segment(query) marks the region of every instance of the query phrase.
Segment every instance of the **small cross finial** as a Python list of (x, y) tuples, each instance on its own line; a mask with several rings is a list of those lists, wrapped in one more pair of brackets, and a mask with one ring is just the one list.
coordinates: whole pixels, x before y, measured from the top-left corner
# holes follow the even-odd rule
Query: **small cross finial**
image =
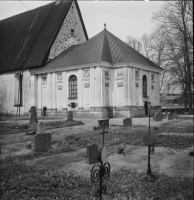
[(106, 23), (104, 23), (104, 29), (106, 29)]

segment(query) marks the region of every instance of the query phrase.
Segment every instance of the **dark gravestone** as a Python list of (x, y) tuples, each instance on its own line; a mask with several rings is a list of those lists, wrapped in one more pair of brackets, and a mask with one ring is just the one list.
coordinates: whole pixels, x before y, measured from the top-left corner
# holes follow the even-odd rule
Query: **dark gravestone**
[(30, 114), (30, 123), (33, 124), (39, 122), (37, 120), (37, 116), (36, 107), (34, 106), (32, 106), (30, 112), (29, 110)]
[(125, 118), (127, 119), (123, 119), (123, 128), (128, 128), (132, 126), (132, 119), (130, 118)]
[(49, 133), (45, 133), (45, 124), (43, 122), (39, 122), (41, 123), (38, 123), (37, 128), (37, 135), (34, 136), (34, 151), (37, 152), (42, 151), (46, 151), (50, 149), (51, 149), (51, 134)]
[(93, 144), (87, 147), (87, 164), (90, 164), (88, 165), (93, 164), (99, 163), (98, 156), (99, 152), (98, 154), (98, 145), (94, 144)]
[(173, 114), (170, 112), (168, 112), (167, 115), (167, 120), (172, 120), (173, 118)]
[(68, 112), (68, 117), (67, 121), (69, 122), (73, 122), (73, 112), (71, 111)]
[(162, 121), (162, 114), (160, 112), (156, 112), (158, 113), (155, 113), (154, 117), (154, 121)]

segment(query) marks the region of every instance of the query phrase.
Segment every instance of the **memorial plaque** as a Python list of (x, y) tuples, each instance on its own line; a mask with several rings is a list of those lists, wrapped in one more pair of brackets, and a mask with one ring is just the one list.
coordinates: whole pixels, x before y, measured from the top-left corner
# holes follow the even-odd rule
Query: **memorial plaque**
[(142, 138), (142, 139), (144, 143), (145, 146), (146, 144), (146, 146), (154, 144), (156, 142), (156, 138), (154, 136), (150, 135), (147, 135)]
[(98, 154), (98, 145), (94, 144), (93, 144), (87, 147), (87, 164), (90, 164), (88, 165), (93, 164), (99, 163), (98, 156), (99, 152)]

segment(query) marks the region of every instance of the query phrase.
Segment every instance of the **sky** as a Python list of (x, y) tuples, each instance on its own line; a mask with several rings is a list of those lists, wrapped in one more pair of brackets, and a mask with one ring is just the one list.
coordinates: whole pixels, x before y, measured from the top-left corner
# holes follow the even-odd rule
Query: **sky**
[[(102, 31), (104, 28), (104, 23), (106, 23), (107, 30), (125, 42), (127, 40), (127, 36), (131, 36), (137, 39), (141, 38), (144, 33), (150, 33), (153, 31), (155, 23), (152, 19), (153, 13), (159, 11), (165, 3), (164, 1), (150, 1), (146, 0), (142, 1), (117, 1), (113, 0), (105, 1), (89, 1), (77, 0), (81, 11), (82, 16), (89, 38), (90, 38)], [(52, 2), (43, 0), (35, 1), (23, 0), (25, 1), (13, 0), (8, 0), (6, 1), (0, 0), (0, 20), (10, 17), (17, 14), (21, 13)]]

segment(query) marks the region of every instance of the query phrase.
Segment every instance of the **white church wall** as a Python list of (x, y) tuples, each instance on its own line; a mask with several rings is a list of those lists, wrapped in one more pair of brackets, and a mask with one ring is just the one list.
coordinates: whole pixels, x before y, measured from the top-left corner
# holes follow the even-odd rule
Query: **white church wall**
[(90, 68), (90, 89), (91, 87), (90, 92), (90, 102), (89, 105), (90, 103), (90, 108), (94, 108), (95, 106), (95, 67), (93, 66), (91, 67)]
[(82, 81), (83, 76), (82, 73), (83, 75), (83, 70), (82, 69), (78, 69), (78, 109), (81, 109), (82, 111), (83, 107), (83, 79)]
[(129, 106), (130, 101), (129, 96), (129, 83), (128, 78), (129, 80), (129, 75), (128, 70), (129, 72), (128, 66), (124, 66), (126, 67), (123, 67), (123, 102), (124, 106)]
[(49, 59), (53, 59), (54, 58), (62, 52), (71, 46), (76, 44), (80, 44), (86, 41), (86, 38), (84, 32), (79, 15), (74, 2), (73, 2), (64, 21), (58, 34), (51, 48), (49, 56)]
[(14, 108), (14, 90), (13, 92), (14, 84), (14, 74), (16, 73), (10, 72), (12, 73), (1, 74), (0, 77), (0, 113), (9, 114), (13, 113), (15, 109)]
[(51, 110), (56, 110), (57, 106), (56, 105), (56, 73), (54, 72), (52, 73), (51, 74), (51, 83), (52, 81), (51, 90), (51, 95), (52, 93), (51, 102)]
[(133, 67), (130, 67), (129, 65), (128, 74), (128, 78), (129, 76), (128, 81), (128, 88), (129, 96), (128, 94), (129, 98), (129, 105), (132, 106), (133, 104), (133, 92), (134, 82), (133, 71)]
[(101, 66), (97, 66), (95, 70), (96, 79), (95, 80), (95, 87), (96, 85), (95, 89), (96, 87), (95, 92), (95, 107), (101, 107), (101, 95), (102, 97), (101, 92), (101, 86), (102, 88), (101, 83), (102, 85), (101, 78), (101, 70), (102, 72)]
[[(63, 73), (62, 71), (62, 93), (63, 91), (62, 100), (62, 108), (63, 110), (67, 110), (68, 101), (67, 90), (68, 90), (67, 83), (67, 74), (65, 70)], [(78, 74), (78, 82), (80, 78), (79, 76), (79, 72)], [(79, 87), (78, 89), (78, 97), (79, 95)]]
[(89, 109), (90, 107), (90, 103), (91, 97), (90, 93), (91, 89), (90, 90), (91, 86), (90, 80), (91, 78), (91, 69), (89, 68), (84, 68), (82, 72), (83, 80), (82, 84), (83, 92), (83, 108), (85, 109)]
[[(17, 111), (18, 96), (19, 84), (19, 79), (16, 80), (15, 74), (19, 74), (21, 72), (17, 71), (13, 72), (12, 72), (0, 75), (0, 113), (4, 114), (8, 114), (15, 115)], [(22, 85), (22, 105), (20, 108), (20, 114), (23, 115), (29, 114), (28, 111), (30, 110), (31, 106), (37, 106), (37, 80), (35, 76), (31, 74), (28, 70), (27, 70), (23, 72)]]
[[(56, 75), (56, 85), (55, 89), (56, 93), (55, 92), (56, 96), (56, 107), (58, 111), (63, 109), (63, 100), (64, 102), (63, 96), (64, 92), (63, 77), (63, 73), (61, 72), (57, 72)], [(54, 95), (52, 92), (52, 96)]]
[(123, 86), (123, 68), (117, 68), (115, 72), (116, 72), (115, 74), (116, 90), (116, 107), (120, 107), (124, 106), (124, 100), (123, 102), (124, 97)]

